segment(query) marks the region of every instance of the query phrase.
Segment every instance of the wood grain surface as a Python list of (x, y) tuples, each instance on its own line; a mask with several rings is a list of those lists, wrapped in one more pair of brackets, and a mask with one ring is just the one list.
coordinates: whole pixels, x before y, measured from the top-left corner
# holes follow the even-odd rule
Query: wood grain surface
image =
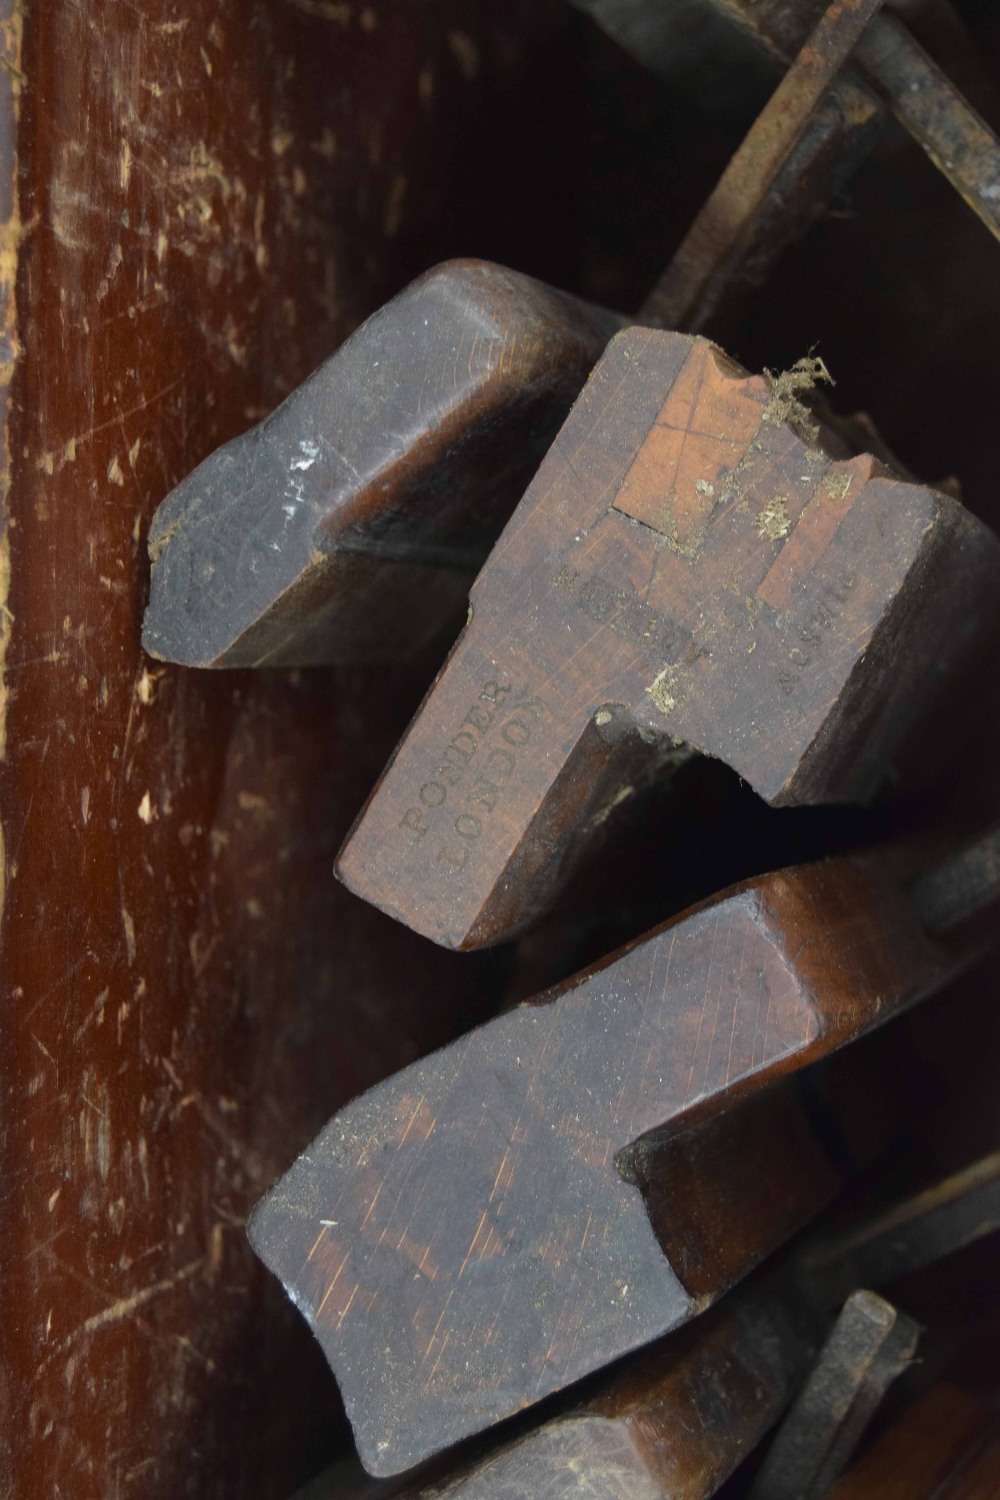
[(936, 1383), (916, 1398), (882, 1437), (832, 1488), (829, 1500), (990, 1500), (997, 1492), (997, 1476), (1000, 1471), (1000, 1425), (996, 1412), (995, 1391), (977, 1390), (945, 1379)]
[[(437, 667), (431, 656), (409, 669), (201, 676), (144, 659), (139, 649), (149, 519), (164, 495), (213, 450), (267, 416), (365, 317), (428, 265), (452, 254), (485, 254), (613, 305), (635, 306), (669, 246), (676, 188), (691, 215), (749, 121), (700, 126), (694, 88), (661, 104), (639, 69), (618, 67), (610, 91), (595, 64), (581, 105), (578, 55), (564, 51), (563, 7), (540, 0), (343, 5), (314, 0), (5, 0), (0, 17), (3, 364), (3, 750), (0, 803), (4, 848), (2, 1103), (0, 1489), (33, 1500), (284, 1497), (345, 1441), (328, 1370), (307, 1329), (243, 1245), (242, 1216), (263, 1189), (342, 1102), (490, 1011), (497, 973), (435, 951), (338, 892), (329, 877), (334, 851)], [(887, 234), (884, 208), (905, 162), (862, 183), (861, 215), (832, 221), (809, 275), (782, 275), (732, 348), (754, 349), (754, 367), (790, 361), (817, 340), (837, 370), (840, 398), (876, 411), (893, 443), (930, 474), (958, 468), (987, 513), (995, 498), (992, 264), (939, 197), (920, 198), (926, 163), (904, 173), (913, 204)], [(957, 1031), (950, 1005), (927, 1056)], [(571, 181), (596, 135), (585, 192)], [(973, 1059), (985, 1071), (990, 1057), (976, 1029)], [(851, 286), (852, 316), (827, 291)]]
[(147, 651), (164, 659), (199, 666), (255, 666), (398, 659), (412, 655), (460, 617), (469, 586), (605, 344), (625, 320), (502, 268), (482, 261), (456, 261), (432, 269), (381, 309), (265, 421), (211, 455), (162, 502), (150, 527), (151, 594), (142, 637)]
[(849, 1295), (808, 1376), (769, 1447), (748, 1495), (748, 1500), (824, 1500), (862, 1439), (889, 1387), (911, 1364), (920, 1338), (920, 1326), (879, 1295), (863, 1288)]
[(733, 1295), (694, 1324), (634, 1357), (568, 1410), (538, 1425), (524, 1436), (502, 1443), (479, 1459), (454, 1463), (437, 1479), (397, 1483), (373, 1481), (347, 1469), (326, 1473), (296, 1496), (296, 1500), (453, 1500), (522, 1500), (573, 1500), (583, 1494), (594, 1500), (707, 1500), (772, 1425), (806, 1370), (821, 1323), (771, 1283)]
[(793, 387), (745, 374), (706, 340), (634, 327), (613, 339), (472, 590), (469, 623), (338, 858), (338, 874), (350, 889), (440, 944), (468, 949), (511, 937), (545, 909), (581, 854), (599, 841), (652, 777), (667, 775), (685, 746), (724, 760), (765, 799), (777, 805), (864, 800), (932, 725), (976, 638), (996, 625), (1000, 546), (991, 532), (946, 495), (893, 478), (871, 457), (836, 459), (822, 449)]
[[(893, 1258), (883, 1255), (885, 1210), (879, 1196), (861, 1207), (856, 1194), (709, 1312), (569, 1393), (533, 1428), (521, 1420), (513, 1435), (483, 1444), (475, 1456), (445, 1455), (410, 1478), (374, 1481), (350, 1460), (328, 1471), (296, 1496), (296, 1500), (431, 1500), (446, 1495), (471, 1500), (509, 1500), (525, 1492), (559, 1500), (586, 1495), (606, 1500), (630, 1500), (634, 1494), (657, 1500), (705, 1500), (713, 1494), (791, 1495), (828, 1494), (869, 1421), (881, 1421), (883, 1434), (860, 1460), (844, 1481), (848, 1495), (898, 1493), (977, 1495), (995, 1456), (996, 1434), (988, 1391), (997, 1374), (995, 1331), (976, 1314), (976, 1290), (967, 1299), (972, 1315), (967, 1332), (935, 1348), (932, 1332), (850, 1277), (860, 1262), (878, 1286), (896, 1281), (907, 1300), (915, 1294), (912, 1276), (900, 1284), (899, 1275), (925, 1263), (928, 1198), (950, 1196), (954, 1234), (938, 1237), (934, 1250), (945, 1285), (957, 1277), (950, 1253), (963, 1242), (961, 1197), (975, 1200), (974, 1167), (934, 1189), (922, 1188), (899, 1206)], [(816, 1276), (817, 1252), (834, 1255), (829, 1226), (850, 1204), (855, 1245), (870, 1248), (842, 1264), (840, 1277)], [(725, 1489), (725, 1479), (763, 1437), (764, 1461)], [(894, 1420), (874, 1415), (888, 1385), (898, 1378)], [(991, 1267), (983, 1260), (976, 1283), (981, 1298)], [(930, 1400), (917, 1394), (930, 1377), (935, 1380)], [(959, 1487), (937, 1490), (946, 1470)], [(772, 1440), (764, 1433), (789, 1406)], [(925, 1344), (916, 1363), (911, 1361), (918, 1334)], [(926, 1413), (928, 1432), (914, 1431)]]
[[(330, 1458), (347, 1436), (323, 1358), (244, 1243), (243, 1214), (336, 1105), (488, 1011), (497, 991), (480, 971), (455, 967), (350, 901), (330, 876), (337, 844), (434, 671), (435, 657), (409, 670), (215, 677), (165, 667), (142, 656), (138, 637), (147, 588), (146, 531), (156, 504), (210, 451), (264, 417), (376, 307), (426, 265), (451, 253), (451, 204), (497, 100), (519, 77), (531, 39), (552, 32), (546, 5), (365, 7), (255, 0), (9, 0), (0, 10), (0, 144), (3, 457), (1, 800), (4, 865), (0, 1250), (0, 1493), (24, 1500), (201, 1500), (282, 1497)], [(311, 1391), (299, 1400), (288, 1367)]]
[(354, 1101), (334, 1119), (253, 1213), (250, 1239), (309, 1321), (337, 1374), (363, 1462), (376, 1475), (396, 1472), (540, 1399), (693, 1316), (786, 1236), (809, 1195), (795, 1184), (822, 1181), (819, 1165), (797, 1169), (807, 1158), (793, 1131), (770, 1138), (766, 1189), (728, 1144), (699, 1161), (700, 1144), (721, 1112), (871, 1028), (944, 981), (960, 955), (925, 936), (889, 862), (836, 860), (764, 876), (683, 915), (537, 1002), (523, 1004)]

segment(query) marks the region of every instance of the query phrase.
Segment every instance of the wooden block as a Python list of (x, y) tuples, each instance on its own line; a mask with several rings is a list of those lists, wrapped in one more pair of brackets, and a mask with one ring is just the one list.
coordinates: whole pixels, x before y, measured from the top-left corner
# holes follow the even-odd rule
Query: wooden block
[(722, 1111), (859, 1035), (942, 983), (969, 954), (959, 931), (936, 939), (923, 929), (909, 894), (913, 872), (904, 859), (874, 857), (793, 868), (746, 883), (667, 924), (536, 1002), (523, 1004), (359, 1098), (338, 1115), (253, 1213), (250, 1239), (312, 1326), (338, 1377), (363, 1461), (374, 1474), (395, 1472), (533, 1403), (693, 1317), (788, 1234), (828, 1190), (814, 1147), (790, 1126), (776, 1136), (773, 1115), (757, 1121), (753, 1133), (718, 1118)]
[(816, 1294), (837, 1298), (848, 1287), (860, 1283), (883, 1286), (958, 1251), (1000, 1228), (1000, 1151), (992, 1151), (957, 1171), (854, 1225), (843, 1226), (811, 1247), (802, 1259), (802, 1273)]
[(368, 1480), (344, 1466), (315, 1480), (296, 1500), (389, 1500), (420, 1500), (444, 1494), (457, 1500), (518, 1500), (531, 1495), (550, 1500), (675, 1500), (705, 1500), (752, 1450), (778, 1416), (807, 1369), (816, 1334), (815, 1321), (773, 1284), (735, 1295), (688, 1328), (643, 1352), (607, 1378), (582, 1402), (480, 1458), (453, 1466), (428, 1481), (389, 1483)]
[[(543, 1494), (547, 1500), (573, 1500), (582, 1495), (610, 1500), (704, 1500), (715, 1493), (798, 1392), (758, 1474), (753, 1495), (825, 1495), (889, 1384), (912, 1359), (917, 1331), (914, 1322), (874, 1292), (852, 1290), (831, 1326), (831, 1314), (859, 1261), (880, 1279), (928, 1262), (926, 1223), (946, 1202), (954, 1232), (936, 1237), (935, 1254), (945, 1255), (968, 1239), (965, 1226), (978, 1201), (976, 1182), (990, 1171), (986, 1161), (895, 1206), (895, 1210), (858, 1213), (840, 1278), (815, 1274), (818, 1263), (834, 1259), (844, 1242), (823, 1227), (700, 1318), (589, 1383), (584, 1400), (569, 1404), (525, 1435), (503, 1442), (472, 1461), (434, 1464), (414, 1479), (375, 1481), (347, 1462), (319, 1477), (295, 1499), (426, 1500), (445, 1494), (458, 1500), (518, 1500), (522, 1494)], [(927, 1407), (918, 1400), (913, 1415), (928, 1411), (930, 1438), (914, 1444), (931, 1492), (941, 1476), (940, 1459), (949, 1467), (979, 1439), (983, 1411), (953, 1386), (943, 1384)], [(881, 1480), (903, 1456), (896, 1438), (873, 1449), (874, 1471)], [(895, 1219), (895, 1250), (890, 1262), (882, 1250), (888, 1218)], [(880, 1489), (854, 1488), (846, 1475), (847, 1494), (880, 1494)], [(909, 1500), (911, 1492), (901, 1487), (891, 1492)], [(858, 1473), (866, 1476), (870, 1461), (862, 1459)]]
[(546, 908), (584, 849), (592, 852), (624, 806), (692, 750), (723, 759), (773, 805), (865, 800), (933, 722), (944, 692), (997, 619), (1000, 546), (993, 534), (946, 495), (892, 477), (871, 457), (835, 458), (820, 445), (790, 381), (749, 377), (704, 339), (632, 327), (613, 339), (472, 590), (469, 623), (341, 852), (337, 872), (350, 889), (444, 946), (471, 948), (510, 938)]
[(861, 1289), (850, 1295), (824, 1344), (815, 1365), (771, 1445), (750, 1492), (749, 1500), (823, 1500), (856, 1448), (888, 1388), (912, 1361), (919, 1338), (919, 1326), (877, 1294)]
[(379, 660), (411, 654), (454, 618), (478, 569), (599, 354), (623, 319), (482, 260), (446, 262), (421, 277), (369, 320), (266, 420), (206, 458), (159, 506), (148, 536), (153, 578), (142, 643), (153, 656), (194, 666), (255, 666)]
[[(662, 1341), (609, 1378), (581, 1404), (475, 1461), (458, 1464), (429, 1480), (388, 1484), (368, 1480), (346, 1465), (321, 1477), (295, 1500), (331, 1500), (350, 1494), (360, 1500), (426, 1500), (445, 1494), (455, 1500), (514, 1500), (533, 1494), (556, 1500), (708, 1500), (756, 1445), (781, 1412), (806, 1370), (818, 1321), (773, 1282), (731, 1298), (684, 1333)], [(833, 1463), (848, 1456), (845, 1445), (913, 1354), (918, 1330), (911, 1320), (871, 1292), (855, 1292), (835, 1323), (772, 1446), (752, 1490), (753, 1500), (787, 1495), (802, 1500), (828, 1494), (831, 1464), (820, 1474), (809, 1462), (819, 1448), (830, 1449)]]

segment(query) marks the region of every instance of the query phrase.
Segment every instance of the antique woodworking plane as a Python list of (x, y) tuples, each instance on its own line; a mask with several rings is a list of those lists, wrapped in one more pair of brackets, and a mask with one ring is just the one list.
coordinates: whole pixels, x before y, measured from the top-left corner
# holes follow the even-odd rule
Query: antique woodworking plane
[(337, 874), (351, 890), (442, 945), (467, 949), (509, 939), (545, 909), (583, 851), (594, 847), (643, 789), (695, 751), (722, 759), (773, 805), (865, 800), (890, 770), (905, 775), (907, 756), (925, 760), (939, 737), (925, 733), (997, 616), (1000, 545), (991, 532), (948, 496), (896, 477), (871, 456), (850, 457), (811, 422), (801, 399), (809, 368), (776, 379), (748, 375), (706, 339), (632, 327), (614, 337), (473, 587), (466, 628), (340, 853)]
[(160, 504), (148, 535), (153, 578), (142, 643), (153, 656), (201, 667), (266, 666), (397, 658), (416, 651), (453, 618), (481, 564), (604, 345), (624, 319), (493, 264), (466, 259), (443, 264), (426, 273), (373, 316), (263, 423), (211, 454)]
[[(820, 1322), (769, 1277), (730, 1298), (692, 1325), (633, 1359), (579, 1403), (475, 1461), (455, 1464), (428, 1482), (384, 1483), (366, 1478), (354, 1464), (325, 1474), (294, 1500), (450, 1500), (518, 1500), (539, 1495), (551, 1500), (708, 1500), (765, 1435), (806, 1373)], [(911, 1321), (875, 1293), (860, 1291), (848, 1299), (803, 1390), (811, 1421), (792, 1463), (783, 1460), (776, 1483), (753, 1493), (753, 1500), (821, 1500), (826, 1488), (790, 1489), (786, 1486), (813, 1477), (817, 1448), (830, 1454), (825, 1469), (835, 1474), (874, 1405), (912, 1351), (916, 1331)]]
[[(837, 1232), (822, 1226), (703, 1316), (589, 1383), (584, 1393), (523, 1435), (508, 1439), (471, 1461), (437, 1464), (429, 1475), (397, 1482), (370, 1480), (352, 1463), (342, 1464), (314, 1481), (295, 1500), (429, 1500), (444, 1495), (460, 1500), (515, 1500), (536, 1492), (551, 1500), (571, 1500), (582, 1495), (610, 1500), (708, 1500), (755, 1447), (795, 1395), (754, 1482), (753, 1500), (800, 1500), (827, 1494), (890, 1383), (907, 1369), (919, 1332), (913, 1320), (867, 1286), (880, 1287), (995, 1230), (999, 1172), (993, 1156), (973, 1162), (960, 1172), (870, 1211), (853, 1208)], [(885, 1254), (890, 1224), (893, 1253)]]
[(517, 1500), (542, 1495), (547, 1500), (658, 1500), (678, 1496), (698, 1500), (708, 1497), (767, 1432), (806, 1373), (819, 1325), (771, 1281), (764, 1287), (747, 1287), (671, 1338), (641, 1353), (573, 1407), (474, 1461), (452, 1465), (426, 1484), (416, 1479), (395, 1484), (370, 1480), (355, 1466), (324, 1475), (294, 1500), (428, 1500), (443, 1493), (455, 1500)]
[[(625, 319), (487, 262), (463, 260), (434, 267), (368, 320), (343, 347), (263, 422), (210, 455), (159, 506), (148, 537), (153, 577), (142, 642), (155, 657), (202, 667), (294, 665), (391, 659), (411, 654), (454, 619), (471, 582), (603, 346)], [(753, 209), (752, 247), (730, 226), (723, 258), (759, 262), (766, 244), (773, 251), (801, 228), (819, 194), (812, 157), (829, 158), (825, 114), (805, 145), (813, 111), (808, 107), (793, 120), (776, 97), (782, 137)], [(803, 58), (816, 98), (865, 23), (866, 13), (837, 22), (833, 50), (813, 47)], [(662, 324), (666, 304), (659, 290), (641, 316)], [(851, 109), (852, 134), (865, 136), (866, 111)], [(688, 326), (688, 308), (669, 308), (670, 327)], [(756, 132), (772, 142), (774, 128), (763, 116)], [(787, 157), (799, 184), (777, 169)]]
[[(829, 1179), (820, 1154), (789, 1117), (776, 1136), (772, 1101), (750, 1130), (725, 1112), (875, 1026), (940, 985), (982, 945), (982, 907), (996, 894), (994, 862), (967, 851), (921, 875), (905, 854), (881, 854), (797, 867), (747, 882), (675, 919), (540, 1000), (519, 1006), (372, 1090), (341, 1111), (252, 1214), (250, 1240), (308, 1319), (338, 1377), (364, 1464), (376, 1475), (397, 1472), (547, 1396), (697, 1315), (820, 1205)], [(752, 1159), (774, 1150), (756, 1182)]]
[[(143, 639), (151, 655), (191, 666), (261, 666), (390, 659), (411, 654), (454, 618), (469, 584), (605, 342), (627, 320), (489, 263), (466, 260), (437, 266), (385, 306), (266, 420), (208, 457), (159, 507), (148, 536), (153, 580)], [(806, 39), (800, 30), (808, 15), (740, 15), (773, 52), (806, 42), (639, 314), (644, 322), (692, 331), (703, 327), (737, 273), (755, 274), (807, 225), (872, 139), (882, 110), (869, 89), (837, 75), (868, 26), (880, 0), (835, 0)], [(976, 137), (977, 153), (951, 146), (950, 157), (974, 156), (980, 176), (993, 159)], [(895, 92), (911, 112), (915, 86), (908, 74)], [(970, 201), (988, 204), (988, 194), (969, 190)]]

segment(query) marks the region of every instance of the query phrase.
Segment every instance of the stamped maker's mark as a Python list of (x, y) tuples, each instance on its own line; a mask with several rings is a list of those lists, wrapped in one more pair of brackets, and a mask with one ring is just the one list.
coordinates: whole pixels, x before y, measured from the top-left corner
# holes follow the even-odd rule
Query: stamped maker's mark
[(515, 777), (522, 756), (546, 707), (539, 697), (524, 693), (511, 702), (512, 684), (502, 680), (487, 680), (470, 706), (456, 731), (444, 747), (399, 824), (419, 842), (431, 835), (434, 840), (434, 862), (453, 874), (463, 871), (504, 791)]

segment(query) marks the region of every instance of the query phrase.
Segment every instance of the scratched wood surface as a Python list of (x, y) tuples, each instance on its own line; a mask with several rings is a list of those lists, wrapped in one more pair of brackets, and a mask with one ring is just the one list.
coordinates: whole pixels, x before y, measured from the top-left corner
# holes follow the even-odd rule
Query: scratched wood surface
[(2, 557), (4, 944), (0, 1347), (0, 1492), (29, 1499), (284, 1495), (344, 1441), (333, 1388), (316, 1350), (244, 1244), (243, 1213), (339, 1101), (451, 1035), (492, 1000), (481, 974), (444, 963), (348, 900), (329, 875), (337, 843), (434, 669), (204, 679), (148, 661), (139, 650), (148, 519), (163, 496), (213, 448), (262, 418), (377, 305), (453, 245), (447, 217), (497, 96), (515, 85), (522, 50), (549, 25), (546, 6), (374, 5), (252, 0), (7, 0), (0, 13), (0, 146), (4, 529)]
[[(829, 1494), (867, 1426), (866, 1451), (845, 1479), (846, 1495), (953, 1495), (942, 1483), (945, 1475), (964, 1481), (966, 1467), (977, 1484), (954, 1495), (979, 1495), (995, 1453), (996, 1328), (982, 1313), (992, 1294), (994, 1260), (953, 1256), (964, 1239), (964, 1197), (971, 1211), (977, 1191), (968, 1173), (953, 1182), (951, 1232), (936, 1238), (931, 1272), (911, 1273), (925, 1264), (930, 1197), (950, 1191), (923, 1184), (898, 1207), (894, 1266), (882, 1255), (886, 1181), (867, 1202), (850, 1193), (831, 1217), (853, 1214), (851, 1236), (872, 1251), (859, 1256), (865, 1280), (857, 1287), (858, 1257), (840, 1263), (832, 1279), (816, 1274), (818, 1257), (837, 1257), (830, 1216), (705, 1315), (556, 1400), (536, 1426), (523, 1419), (469, 1453), (446, 1454), (409, 1477), (374, 1481), (348, 1460), (296, 1495), (296, 1500), (460, 1497), (464, 1500), (509, 1500), (526, 1493), (554, 1500), (585, 1494), (603, 1499), (706, 1500), (709, 1495), (766, 1497)], [(726, 1478), (762, 1437), (766, 1455), (725, 1485)], [(980, 1235), (995, 1237), (996, 1217), (980, 1213)], [(892, 1303), (864, 1287), (896, 1283)], [(793, 1396), (772, 1440), (763, 1436)], [(850, 1064), (859, 1058), (856, 1046), (845, 1055)]]
[(150, 528), (151, 590), (142, 641), (154, 656), (194, 666), (252, 666), (396, 660), (413, 654), (461, 617), (469, 587), (603, 348), (624, 319), (489, 262), (464, 260), (435, 267), (380, 310), (264, 422), (211, 455), (163, 501)]
[[(889, 865), (840, 860), (778, 872), (703, 904), (539, 1001), (518, 1007), (354, 1101), (334, 1119), (255, 1211), (248, 1227), (255, 1248), (282, 1279), (311, 1325), (337, 1374), (363, 1462), (375, 1475), (397, 1472), (540, 1399), (689, 1319), (787, 1236), (809, 1195), (796, 1187), (804, 1151), (771, 1135), (764, 1183), (755, 1183), (751, 1165), (712, 1147), (712, 1116), (864, 1032), (944, 981), (963, 948), (928, 938)], [(697, 1121), (708, 1135), (677, 1134)]]
[(373, 1481), (345, 1468), (324, 1474), (294, 1500), (438, 1500), (522, 1500), (571, 1500), (585, 1493), (592, 1500), (707, 1500), (768, 1430), (805, 1374), (822, 1322), (775, 1285), (760, 1284), (732, 1297), (689, 1328), (643, 1352), (604, 1379), (566, 1411), (537, 1425), (525, 1436), (502, 1443), (478, 1460), (447, 1465), (440, 1478), (397, 1484)]
[(923, 765), (944, 700), (997, 618), (1000, 542), (987, 528), (946, 495), (893, 477), (872, 457), (831, 454), (790, 386), (746, 374), (709, 341), (633, 327), (613, 339), (472, 589), (469, 623), (340, 854), (337, 872), (351, 890), (446, 947), (472, 948), (511, 937), (543, 912), (576, 862), (638, 801), (638, 794), (691, 749), (722, 759), (773, 805), (864, 800), (911, 758)]
[[(546, 31), (530, 46), (545, 5), (424, 6), (252, 0), (3, 0), (0, 105), (5, 515), (0, 653), (6, 655), (2, 824), (5, 841), (3, 1128), (0, 1486), (25, 1497), (283, 1495), (328, 1456), (336, 1414), (314, 1345), (241, 1248), (241, 1213), (341, 1100), (474, 1018), (479, 987), (329, 889), (332, 849), (374, 779), (424, 684), (403, 672), (202, 683), (139, 656), (146, 524), (156, 504), (206, 453), (266, 415), (370, 311), (434, 259), (471, 251), (522, 267), (613, 306), (633, 307), (664, 258), (677, 191), (679, 234), (753, 116), (690, 131), (695, 91), (658, 101), (641, 71), (617, 61), (614, 91), (598, 88), (548, 137), (541, 103), (566, 84), (565, 54)], [(754, 367), (790, 361), (818, 339), (834, 350), (842, 400), (889, 415), (892, 441), (928, 474), (960, 467), (986, 512), (995, 502), (993, 316), (983, 314), (993, 266), (938, 199), (887, 234), (883, 200), (905, 163), (867, 181), (867, 213), (828, 225), (829, 254), (774, 281), (765, 306), (733, 341)], [(549, 189), (580, 160), (580, 130), (600, 124), (595, 214)], [(935, 1058), (954, 1033), (950, 1007), (926, 1052)], [(528, 175), (524, 194), (502, 170), (513, 158)], [(850, 285), (854, 318), (828, 288)], [(923, 380), (929, 350), (944, 378)]]

